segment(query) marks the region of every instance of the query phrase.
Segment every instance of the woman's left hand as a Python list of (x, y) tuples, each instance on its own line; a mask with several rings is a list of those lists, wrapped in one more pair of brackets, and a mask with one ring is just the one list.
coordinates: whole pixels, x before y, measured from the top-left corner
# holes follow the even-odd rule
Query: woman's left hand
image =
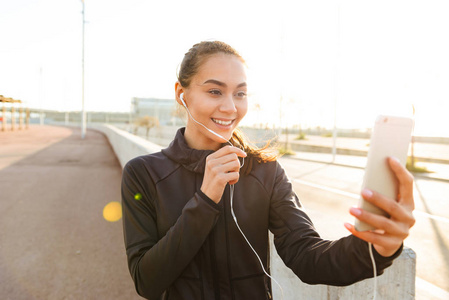
[(380, 255), (387, 257), (393, 255), (401, 246), (404, 240), (409, 234), (410, 228), (416, 223), (413, 214), (414, 207), (413, 190), (413, 176), (401, 165), (399, 161), (393, 158), (388, 159), (390, 167), (395, 174), (399, 182), (399, 191), (398, 200), (388, 198), (371, 190), (363, 190), (362, 195), (364, 199), (387, 212), (390, 216), (389, 218), (371, 213), (362, 209), (354, 207), (350, 208), (350, 213), (358, 219), (377, 228), (377, 230), (360, 232), (356, 230), (352, 224), (345, 223), (345, 227), (355, 236), (372, 244)]

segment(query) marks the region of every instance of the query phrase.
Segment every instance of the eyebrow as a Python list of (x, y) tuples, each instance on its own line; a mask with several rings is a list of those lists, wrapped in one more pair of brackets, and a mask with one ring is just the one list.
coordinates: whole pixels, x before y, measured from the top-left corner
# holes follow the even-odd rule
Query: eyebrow
[[(226, 83), (213, 79), (208, 79), (210, 80), (206, 80), (203, 84), (203, 85), (206, 84), (210, 83), (215, 84), (219, 86), (227, 87)], [(236, 87), (238, 88), (242, 87), (247, 86), (247, 83), (245, 82), (241, 83)]]

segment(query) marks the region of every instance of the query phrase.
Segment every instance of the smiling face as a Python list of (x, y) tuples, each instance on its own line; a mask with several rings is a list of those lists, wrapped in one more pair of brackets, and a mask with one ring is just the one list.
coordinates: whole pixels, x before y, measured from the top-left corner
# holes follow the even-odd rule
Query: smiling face
[[(184, 99), (191, 114), (195, 120), (202, 124), (209, 129), (229, 140), (234, 130), (245, 115), (247, 111), (247, 88), (246, 67), (238, 57), (228, 54), (218, 53), (210, 56), (206, 59), (199, 68), (197, 73), (193, 76), (188, 88), (184, 88), (178, 83), (176, 84), (177, 96), (184, 92)], [(218, 149), (225, 140), (215, 135), (194, 121), (189, 117), (187, 123), (185, 134), (186, 141), (191, 148), (198, 149), (209, 149), (214, 150)]]

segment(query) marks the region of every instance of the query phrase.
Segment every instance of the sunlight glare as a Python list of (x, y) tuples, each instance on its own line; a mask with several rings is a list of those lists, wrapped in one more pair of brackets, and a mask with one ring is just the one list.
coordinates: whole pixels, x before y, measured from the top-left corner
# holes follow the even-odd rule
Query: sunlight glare
[(120, 203), (115, 201), (109, 203), (104, 207), (103, 212), (103, 216), (106, 221), (113, 222), (119, 221), (122, 217), (122, 208)]

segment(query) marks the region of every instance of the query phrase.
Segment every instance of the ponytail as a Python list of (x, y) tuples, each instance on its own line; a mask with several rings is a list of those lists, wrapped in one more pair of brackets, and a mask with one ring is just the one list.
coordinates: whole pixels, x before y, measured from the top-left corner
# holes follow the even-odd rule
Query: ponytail
[(273, 161), (277, 161), (278, 155), (277, 151), (270, 145), (272, 141), (268, 141), (264, 146), (260, 148), (250, 143), (248, 139), (242, 131), (236, 128), (233, 132), (230, 142), (235, 146), (240, 148), (247, 153), (249, 160), (248, 165), (246, 169), (248, 174), (251, 169), (252, 165), (252, 160), (255, 159), (259, 163), (264, 163)]

